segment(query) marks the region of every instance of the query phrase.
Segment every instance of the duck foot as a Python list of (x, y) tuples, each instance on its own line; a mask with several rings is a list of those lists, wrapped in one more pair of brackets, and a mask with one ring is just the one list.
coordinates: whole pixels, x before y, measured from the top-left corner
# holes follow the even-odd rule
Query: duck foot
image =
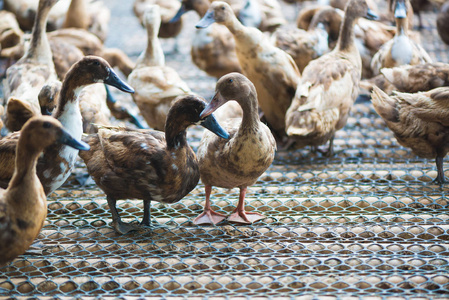
[(226, 219), (226, 216), (220, 213), (215, 212), (211, 209), (205, 209), (201, 214), (194, 219), (193, 223), (197, 225), (202, 224), (214, 224), (214, 225)]
[(132, 231), (138, 231), (141, 229), (141, 225), (140, 224), (136, 224), (126, 223), (120, 220), (114, 220), (111, 225), (115, 230), (118, 233), (123, 235), (128, 233)]
[(29, 247), (24, 254), (25, 255), (44, 255), (44, 251), (45, 252), (48, 250), (46, 245), (43, 243), (39, 241), (35, 241), (37, 242), (32, 243)]
[(265, 218), (265, 216), (259, 213), (255, 212), (237, 211), (236, 209), (227, 219), (227, 221), (232, 222), (246, 224), (252, 224), (252, 223)]

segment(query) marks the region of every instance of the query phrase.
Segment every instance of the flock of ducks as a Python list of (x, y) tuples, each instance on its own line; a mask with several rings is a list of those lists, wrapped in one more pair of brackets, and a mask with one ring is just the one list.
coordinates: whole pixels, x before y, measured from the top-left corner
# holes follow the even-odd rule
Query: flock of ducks
[[(390, 12), (381, 14), (374, 3), (363, 0), (336, 1), (303, 8), (299, 13), (294, 27), (285, 20), (277, 0), (231, 0), (221, 1), (195, 0), (134, 0), (134, 12), (147, 32), (147, 47), (134, 63), (121, 49), (111, 49), (104, 46), (110, 13), (101, 1), (81, 0), (4, 0), (5, 10), (0, 11), (0, 56), (9, 59), (4, 81), (4, 99), (0, 106), (2, 135), (0, 145), (0, 266), (23, 254), (39, 233), (47, 213), (46, 197), (66, 181), (79, 155), (86, 165), (88, 173), (105, 193), (112, 216), (112, 227), (119, 233), (124, 234), (150, 224), (150, 201), (172, 203), (179, 201), (195, 188), (200, 179), (204, 183), (206, 200), (203, 212), (193, 220), (193, 224), (215, 224), (224, 221), (249, 224), (265, 217), (261, 213), (245, 211), (245, 197), (247, 190), (271, 165), (277, 149), (293, 149), (307, 147), (333, 156), (333, 141), (336, 132), (344, 127), (361, 85), (370, 91), (374, 108), (394, 134), (400, 144), (410, 148), (420, 157), (435, 158), (438, 172), (436, 182), (444, 184), (443, 159), (449, 150), (449, 125), (446, 119), (449, 112), (449, 65), (431, 60), (412, 30), (413, 4), (408, 0), (392, 0)], [(177, 71), (167, 66), (159, 38), (175, 38), (181, 33), (183, 15), (192, 9), (201, 17), (194, 30), (190, 56), (196, 66), (217, 80), (215, 94), (209, 104), (200, 96), (193, 93)], [(210, 197), (213, 186), (241, 189), (236, 209), (227, 216), (212, 210)], [(115, 202), (122, 199), (141, 199), (144, 203), (143, 221), (139, 225), (122, 222)], [(111, 95), (108, 85), (130, 94), (149, 128)], [(206, 128), (196, 155), (187, 142), (187, 128), (195, 124)], [(436, 26), (443, 41), (448, 42), (448, 2), (442, 5)], [(111, 116), (133, 122), (138, 129), (112, 126)], [(126, 80), (120, 78), (113, 68), (119, 69)], [(325, 152), (318, 147), (327, 144), (328, 148)]]

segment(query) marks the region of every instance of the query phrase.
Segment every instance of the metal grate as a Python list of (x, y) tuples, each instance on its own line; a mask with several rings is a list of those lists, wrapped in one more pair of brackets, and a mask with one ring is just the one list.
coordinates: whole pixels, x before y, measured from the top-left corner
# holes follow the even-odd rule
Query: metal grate
[[(313, 298), (320, 296), (335, 298), (368, 296), (391, 299), (428, 298), (449, 298), (449, 237), (448, 186), (440, 187), (431, 182), (436, 176), (435, 162), (415, 157), (409, 149), (401, 147), (367, 101), (355, 105), (347, 126), (337, 134), (335, 142), (336, 157), (328, 158), (312, 155), (307, 149), (290, 152), (278, 151), (274, 164), (247, 193), (247, 208), (265, 214), (268, 218), (248, 226), (225, 224), (218, 226), (194, 226), (190, 221), (201, 212), (205, 200), (202, 183), (180, 202), (170, 205), (152, 203), (153, 229), (124, 235), (117, 235), (109, 225), (111, 218), (104, 193), (93, 184), (81, 187), (76, 178), (87, 172), (81, 162), (66, 184), (48, 198), (48, 219), (38, 239), (39, 245), (0, 270), (0, 296), (53, 297), (173, 297), (244, 298), (258, 296), (262, 298), (297, 297)], [(117, 9), (119, 5), (131, 5), (132, 1), (107, 1), (111, 6), (114, 20), (132, 28), (129, 40), (123, 40), (122, 31), (130, 31), (127, 26), (111, 27), (113, 35), (108, 43), (122, 48), (135, 57), (144, 46), (143, 32), (129, 10)], [(191, 64), (187, 46), (182, 53), (167, 56), (167, 64), (174, 66), (195, 92), (207, 97), (213, 93), (215, 79), (208, 77)], [(429, 29), (422, 34), (424, 45), (437, 60), (448, 62), (448, 47), (438, 41), (434, 24), (435, 14), (425, 13), (424, 19)], [(211, 200), (216, 211), (230, 213), (236, 205), (239, 191), (214, 188)], [(142, 216), (142, 201), (118, 201), (119, 212), (125, 221), (141, 220)], [(189, 46), (188, 31), (198, 17), (188, 14), (189, 23), (183, 30), (182, 43)], [(199, 128), (189, 131), (190, 144), (196, 149), (202, 133)], [(164, 50), (170, 50), (174, 41), (164, 41)], [(283, 3), (285, 10), (293, 8)]]

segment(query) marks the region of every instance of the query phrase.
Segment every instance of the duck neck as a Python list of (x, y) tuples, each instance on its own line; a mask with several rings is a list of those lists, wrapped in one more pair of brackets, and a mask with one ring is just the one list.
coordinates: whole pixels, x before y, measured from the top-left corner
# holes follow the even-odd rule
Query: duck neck
[(147, 26), (147, 33), (148, 41), (147, 46), (145, 50), (141, 55), (138, 60), (137, 65), (140, 64), (147, 66), (165, 66), (165, 59), (162, 47), (158, 38), (158, 34), (160, 25), (152, 24)]
[(247, 97), (249, 97), (249, 101), (245, 101), (239, 102), (243, 112), (242, 122), (240, 128), (245, 129), (257, 128), (259, 125), (259, 116), (258, 109), (257, 96), (252, 93)]
[(46, 33), (46, 27), (48, 16), (53, 4), (47, 3), (50, 1), (39, 1), (39, 5), (37, 11), (34, 22), (31, 35), (30, 45), (24, 56), (27, 59), (32, 59), (44, 64), (51, 65), (54, 69), (54, 64), (52, 58), (52, 53), (50, 45)]
[(17, 149), (15, 161), (15, 170), (9, 185), (11, 187), (19, 185), (28, 177), (37, 177), (36, 173), (36, 169), (37, 159), (42, 150), (43, 149), (38, 149), (29, 143), (27, 142), (33, 137), (27, 136), (27, 133), (22, 132), (18, 142)]
[(396, 36), (403, 35), (407, 35), (407, 26), (408, 28), (407, 19), (405, 18), (396, 18)]
[[(187, 145), (187, 141), (186, 130), (176, 130), (176, 128), (171, 125), (170, 126), (166, 126), (165, 130), (166, 142), (168, 151), (169, 150), (177, 150), (183, 148)], [(166, 124), (173, 124), (175, 123), (170, 123), (168, 119)]]
[(88, 29), (89, 23), (89, 18), (87, 13), (87, 5), (86, 0), (72, 0), (68, 9), (66, 15), (62, 28), (75, 28)]
[(223, 23), (230, 31), (233, 35), (237, 35), (245, 30), (246, 27), (234, 16), (233, 15), (230, 19)]
[(356, 48), (354, 40), (354, 26), (357, 19), (351, 16), (346, 12), (342, 23), (340, 29), (340, 34), (337, 43), (336, 48), (340, 51), (347, 51), (353, 49), (351, 48)]

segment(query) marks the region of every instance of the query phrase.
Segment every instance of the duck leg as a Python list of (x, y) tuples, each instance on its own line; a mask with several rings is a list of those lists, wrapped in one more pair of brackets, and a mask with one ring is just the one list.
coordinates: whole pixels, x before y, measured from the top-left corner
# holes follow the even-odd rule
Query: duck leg
[(211, 209), (210, 196), (212, 188), (212, 186), (210, 185), (205, 185), (206, 201), (203, 212), (198, 216), (194, 219), (193, 223), (196, 224), (216, 224), (226, 219), (226, 216), (220, 213), (215, 212)]
[(436, 183), (442, 185), (445, 183), (445, 177), (443, 167), (443, 161), (444, 157), (440, 156), (437, 156), (435, 160), (437, 168), (437, 176), (433, 183)]
[(151, 224), (151, 214), (150, 210), (151, 206), (151, 201), (144, 200), (144, 214), (143, 218), (141, 222), (141, 225), (146, 226), (150, 226)]
[(237, 206), (233, 213), (229, 216), (227, 220), (231, 222), (241, 223), (246, 224), (250, 224), (266, 217), (261, 214), (256, 212), (246, 212), (244, 207), (245, 197), (247, 189), (245, 186), (244, 188), (240, 188), (240, 192), (238, 205)]
[(107, 200), (112, 216), (112, 226), (117, 232), (121, 234), (125, 234), (131, 231), (137, 230), (140, 228), (139, 227), (132, 224), (126, 223), (123, 222), (120, 217), (117, 210), (116, 205), (116, 199), (113, 198), (109, 196), (107, 196)]

